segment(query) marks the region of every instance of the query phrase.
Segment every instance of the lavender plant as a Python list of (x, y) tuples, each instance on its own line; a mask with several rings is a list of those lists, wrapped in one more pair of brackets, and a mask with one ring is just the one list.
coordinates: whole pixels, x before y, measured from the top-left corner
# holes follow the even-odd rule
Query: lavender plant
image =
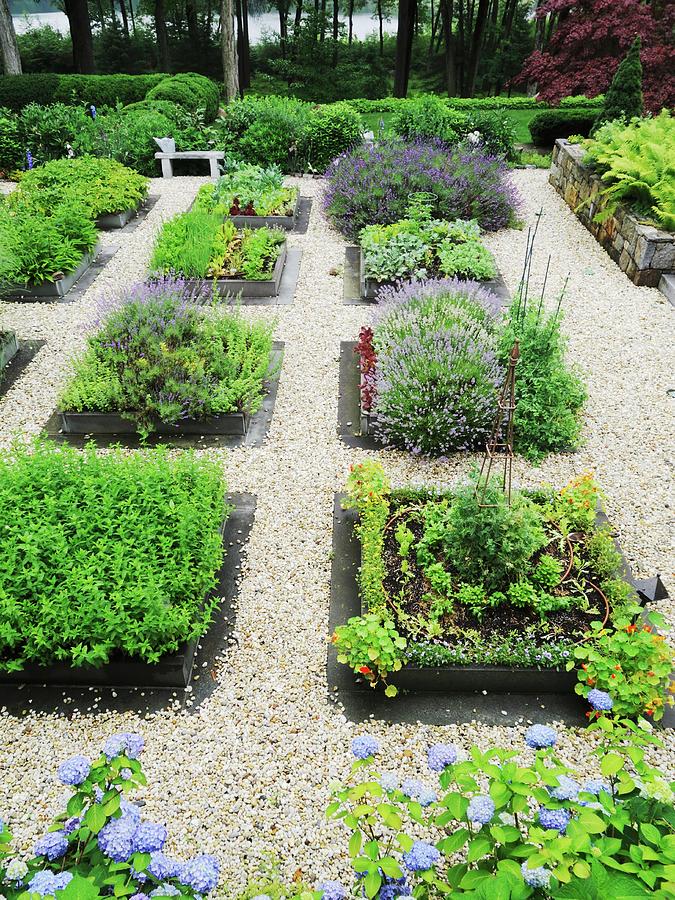
[(127, 799), (130, 794), (147, 783), (139, 759), (144, 747), (143, 736), (133, 733), (119, 733), (108, 738), (99, 757), (94, 760), (79, 754), (63, 762), (58, 769), (59, 781), (73, 790), (65, 811), (57, 816), (49, 830), (35, 843), (33, 856), (27, 859), (12, 854), (10, 829), (0, 820), (0, 889), (7, 900), (27, 900), (38, 897), (59, 900), (95, 900), (112, 896), (132, 899), (180, 897), (198, 900), (216, 889), (219, 878), (219, 863), (213, 855), (201, 854), (183, 862), (168, 856), (163, 850), (169, 834), (164, 824), (143, 820), (140, 808)]
[(419, 283), (414, 282), (382, 290), (373, 341), (377, 357), (374, 410), (378, 437), (384, 444), (400, 447), (416, 454), (440, 455), (475, 448), (485, 441), (492, 421), (497, 388), (503, 373), (496, 356), (496, 326), (499, 309), (499, 298), (474, 283), (446, 279)]
[(431, 140), (419, 140), (408, 143), (398, 139), (379, 141), (374, 147), (361, 146), (338, 157), (327, 170), (328, 184), (323, 203), (328, 216), (338, 229), (350, 239), (355, 239), (364, 227), (371, 224), (389, 224), (405, 217), (411, 193), (428, 192), (434, 195), (433, 216), (438, 219), (476, 219), (484, 230), (495, 230), (515, 224), (520, 201), (517, 192), (509, 180), (506, 166), (502, 161), (479, 150), (451, 149), (439, 142)]

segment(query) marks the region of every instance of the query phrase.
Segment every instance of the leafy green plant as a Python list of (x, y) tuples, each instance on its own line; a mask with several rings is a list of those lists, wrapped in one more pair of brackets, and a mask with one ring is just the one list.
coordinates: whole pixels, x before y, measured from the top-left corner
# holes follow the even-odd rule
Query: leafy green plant
[[(552, 157), (551, 153), (541, 153), (534, 151), (529, 151), (522, 149), (517, 162), (523, 166), (533, 166), (542, 169), (549, 169), (551, 165)], [(571, 142), (573, 135), (570, 135), (567, 140)]]
[(332, 638), (332, 643), (336, 646), (338, 662), (347, 664), (358, 674), (362, 675), (374, 689), (380, 683), (385, 684), (385, 695), (389, 697), (397, 696), (397, 687), (387, 684), (387, 677), (390, 673), (400, 670), (405, 660), (404, 652), (407, 642), (396, 630), (391, 619), (381, 618), (377, 613), (366, 613), (365, 615), (350, 618), (346, 625), (338, 626)]
[[(662, 718), (666, 705), (673, 705), (673, 692), (675, 688), (670, 685), (675, 655), (655, 626), (662, 626), (665, 620), (659, 615), (652, 612), (643, 623), (628, 621), (614, 628), (602, 628), (599, 623), (595, 623), (592, 638), (575, 648), (574, 655), (579, 682), (575, 688), (577, 693), (592, 701), (591, 691), (602, 691), (611, 698), (611, 708), (614, 714), (622, 716), (646, 715), (658, 720)], [(571, 661), (567, 666), (570, 670), (575, 664)]]
[(21, 671), (29, 662), (45, 666), (59, 661), (73, 667), (104, 664), (116, 653), (155, 664), (163, 655), (176, 651), (185, 640), (204, 633), (218, 604), (218, 593), (211, 593), (223, 555), (220, 526), (228, 511), (224, 500), (225, 488), (220, 465), (187, 452), (173, 459), (161, 448), (129, 455), (118, 449), (99, 457), (93, 445), (82, 451), (38, 441), (32, 445), (19, 445), (0, 453), (0, 515), (3, 525), (0, 541), (0, 670)]
[(65, 200), (77, 203), (90, 210), (94, 218), (110, 213), (120, 212), (136, 207), (146, 198), (148, 191), (148, 181), (143, 176), (113, 160), (85, 156), (76, 158), (54, 160), (23, 174), (17, 196), (29, 196), (35, 204), (50, 212)]
[(210, 78), (194, 73), (181, 73), (163, 79), (146, 93), (145, 99), (150, 101), (165, 100), (184, 107), (192, 111), (202, 110), (207, 122), (213, 121), (216, 117), (220, 103), (220, 96), (218, 87)]
[(23, 154), (19, 118), (13, 111), (7, 108), (0, 107), (0, 171), (6, 177), (23, 163)]
[(223, 221), (222, 212), (205, 210), (199, 205), (191, 210), (165, 222), (156, 240), (151, 260), (150, 268), (152, 273), (177, 273), (190, 278), (243, 278), (251, 280), (271, 278), (276, 261), (286, 238), (282, 230), (273, 228), (245, 229), (238, 231), (232, 221)]
[(156, 420), (174, 424), (185, 418), (199, 418), (234, 412), (254, 413), (262, 402), (265, 380), (270, 374), (273, 325), (262, 322), (248, 324), (236, 310), (205, 318), (197, 303), (195, 294), (188, 291), (183, 282), (167, 279), (148, 285), (140, 285), (129, 290), (96, 333), (89, 336), (87, 350), (75, 364), (75, 374), (60, 397), (60, 408), (69, 411), (116, 412), (136, 423), (142, 436), (152, 431)]
[(627, 203), (640, 215), (647, 217), (666, 230), (675, 231), (675, 180), (673, 176), (673, 154), (675, 150), (675, 120), (666, 109), (654, 118), (634, 119), (627, 124), (620, 121), (608, 122), (600, 127), (591, 139), (585, 142), (586, 159), (595, 165), (606, 187), (602, 192), (608, 203), (596, 219), (602, 219), (612, 214), (619, 203)]
[(37, 164), (50, 160), (69, 156), (69, 147), (76, 153), (88, 151), (96, 127), (83, 108), (56, 102), (45, 107), (31, 102), (20, 113), (19, 122), (22, 150), (21, 155), (24, 160), (28, 150)]
[(0, 259), (0, 290), (10, 285), (42, 284), (74, 271), (82, 261), (83, 255), (93, 250), (97, 241), (97, 234), (89, 209), (72, 200), (65, 200), (48, 215), (29, 198), (15, 198), (0, 199), (0, 245), (3, 249)]
[(363, 128), (361, 117), (346, 103), (339, 102), (313, 109), (301, 132), (298, 150), (298, 154), (309, 171), (323, 173), (331, 162), (342, 153), (351, 149), (362, 141)]
[(437, 252), (440, 271), (445, 276), (455, 277), (478, 280), (489, 280), (496, 275), (496, 268), (492, 255), (480, 241), (468, 241), (461, 243), (445, 243), (439, 246)]
[(409, 140), (432, 137), (442, 140), (448, 144), (456, 144), (466, 130), (467, 116), (450, 108), (443, 98), (429, 94), (416, 97), (398, 105), (391, 119), (391, 127), (394, 132)]
[(463, 130), (463, 136), (471, 141), (477, 140), (487, 153), (496, 156), (501, 156), (508, 161), (516, 160), (518, 153), (516, 146), (516, 129), (512, 118), (503, 111), (497, 110), (487, 111), (473, 110), (468, 112)]
[(225, 170), (215, 185), (204, 185), (197, 194), (195, 206), (210, 211), (216, 210), (224, 215), (256, 215), (260, 216), (281, 215), (285, 216), (292, 215), (298, 195), (298, 188), (283, 187), (283, 175), (280, 169), (275, 165), (263, 167), (229, 158), (223, 163)]
[(675, 861), (675, 816), (673, 812), (673, 788), (646, 759), (646, 752), (664, 746), (657, 736), (631, 722), (604, 718), (589, 726), (598, 776), (585, 780), (555, 752), (557, 735), (553, 728), (537, 724), (525, 731), (525, 743), (535, 753), (524, 760), (518, 749), (471, 746), (466, 752), (451, 744), (436, 744), (428, 749), (427, 764), (438, 783), (431, 787), (419, 779), (401, 778), (388, 767), (385, 775), (376, 761), (380, 743), (369, 735), (360, 735), (351, 742), (355, 760), (347, 781), (335, 784), (326, 815), (343, 823), (349, 836), (348, 850), (354, 874), (353, 894), (369, 898), (409, 895), (427, 900), (459, 895), (485, 900), (538, 898), (667, 897), (672, 893), (672, 866)]

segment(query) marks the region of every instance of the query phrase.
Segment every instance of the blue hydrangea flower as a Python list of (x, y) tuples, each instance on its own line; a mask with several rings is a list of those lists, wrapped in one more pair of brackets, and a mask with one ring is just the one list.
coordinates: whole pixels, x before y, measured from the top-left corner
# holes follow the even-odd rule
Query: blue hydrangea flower
[(80, 826), (81, 822), (81, 817), (73, 816), (66, 820), (63, 827), (63, 830), (66, 835), (70, 835)]
[(521, 873), (526, 884), (534, 888), (548, 888), (551, 876), (551, 871), (542, 866), (529, 869), (527, 859), (521, 864)]
[(344, 900), (348, 893), (347, 889), (338, 881), (333, 881), (330, 880), (319, 883), (317, 886), (317, 890), (322, 892), (322, 900)]
[(167, 838), (167, 830), (164, 825), (147, 822), (141, 822), (137, 827), (133, 835), (132, 846), (134, 852), (149, 853), (162, 850)]
[(546, 829), (555, 829), (561, 833), (565, 832), (571, 818), (571, 814), (569, 810), (563, 808), (559, 809), (551, 809), (547, 807), (540, 807), (538, 815), (540, 825)]
[(413, 845), (410, 850), (403, 854), (403, 860), (406, 867), (411, 871), (425, 871), (431, 868), (439, 861), (441, 854), (435, 846), (424, 841), (418, 840)]
[(457, 761), (458, 756), (457, 749), (451, 744), (438, 743), (432, 746), (428, 749), (428, 765), (430, 770), (436, 772), (442, 772), (446, 766), (453, 764)]
[(131, 865), (130, 869), (132, 877), (137, 883), (137, 884), (142, 885), (146, 883), (148, 878), (147, 874), (144, 872), (139, 872)]
[(587, 700), (594, 710), (601, 711), (610, 711), (613, 707), (613, 700), (609, 694), (594, 688), (590, 690), (587, 696)]
[(129, 898), (129, 900), (146, 900), (146, 895), (143, 893), (136, 893)]
[(266, 894), (261, 894), (263, 895), (257, 895), (254, 897), (250, 899), (252, 900), (271, 900), (270, 896)]
[(417, 799), (421, 806), (425, 808), (434, 803), (438, 800), (437, 795), (435, 791), (425, 786), (418, 796)]
[(353, 739), (351, 745), (351, 750), (354, 756), (358, 759), (365, 759), (379, 752), (379, 742), (374, 737), (367, 735), (362, 735)]
[(379, 900), (394, 900), (398, 897), (408, 896), (411, 893), (405, 877), (396, 879), (384, 876), (384, 882), (379, 891)]
[(557, 735), (554, 729), (548, 726), (536, 724), (527, 729), (525, 736), (525, 741), (528, 746), (534, 749), (541, 749), (551, 747), (555, 745), (557, 739)]
[(98, 835), (98, 845), (102, 852), (116, 862), (126, 862), (129, 858), (133, 851), (133, 839), (137, 824), (130, 818), (123, 816), (122, 817), (110, 820), (101, 830)]
[(159, 881), (164, 881), (178, 876), (181, 869), (181, 864), (177, 861), (173, 860), (162, 852), (151, 852), (151, 860), (147, 867), (148, 871)]
[(558, 786), (549, 788), (549, 792), (554, 799), (561, 800), (574, 800), (578, 795), (580, 788), (579, 784), (565, 774), (558, 776)]
[(180, 890), (173, 885), (167, 883), (163, 883), (152, 891), (148, 896), (151, 897), (176, 896), (180, 895)]
[(123, 798), (120, 801), (120, 810), (123, 816), (139, 824), (141, 820), (141, 813), (140, 808), (136, 805)]
[(91, 766), (90, 760), (81, 755), (76, 755), (62, 763), (58, 768), (57, 773), (59, 779), (64, 785), (73, 786), (78, 786), (84, 782), (89, 774)]
[(467, 811), (467, 820), (472, 823), (481, 825), (488, 824), (494, 816), (495, 812), (495, 804), (489, 795), (476, 795), (470, 799)]
[(404, 780), (401, 786), (401, 791), (410, 798), (416, 800), (425, 789), (425, 785), (418, 779), (409, 778), (409, 779)]
[(109, 762), (117, 756), (123, 754), (130, 759), (138, 759), (144, 748), (144, 738), (139, 734), (126, 732), (113, 735), (107, 739), (103, 751)]
[(602, 791), (606, 791), (611, 797), (612, 793), (611, 785), (601, 778), (596, 778), (594, 779), (590, 779), (585, 782), (583, 786), (583, 791), (597, 796)]
[(66, 853), (68, 846), (68, 840), (63, 830), (53, 832), (49, 832), (43, 836), (36, 842), (34, 850), (36, 856), (45, 856), (48, 860), (52, 861), (61, 857)]
[(218, 883), (219, 865), (215, 857), (207, 854), (202, 854), (190, 860), (182, 866), (178, 877), (181, 882), (202, 894), (208, 893), (214, 890)]
[(104, 793), (100, 786), (96, 785), (94, 788), (94, 795), (96, 802), (101, 802), (102, 799), (104, 795)]
[(128, 768), (125, 767), (120, 770), (120, 776), (123, 780), (127, 781), (131, 779), (133, 775), (132, 771)]
[(393, 791), (397, 790), (399, 785), (397, 777), (392, 773), (384, 773), (380, 778), (380, 784), (383, 789), (387, 791)]
[(53, 896), (57, 890), (63, 890), (73, 878), (72, 873), (66, 871), (56, 874), (48, 870), (44, 870), (35, 873), (28, 885), (28, 891), (31, 893), (36, 893), (42, 896)]

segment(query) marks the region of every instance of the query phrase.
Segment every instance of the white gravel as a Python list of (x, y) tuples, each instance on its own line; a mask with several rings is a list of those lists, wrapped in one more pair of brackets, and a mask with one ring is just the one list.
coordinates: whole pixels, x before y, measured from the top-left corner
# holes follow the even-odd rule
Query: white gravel
[[(452, 482), (471, 465), (465, 455), (443, 463), (415, 460), (395, 452), (366, 453), (345, 447), (336, 436), (339, 341), (354, 338), (371, 315), (367, 309), (342, 305), (342, 278), (329, 273), (344, 266), (344, 242), (326, 222), (316, 199), (307, 235), (290, 235), (290, 244), (304, 250), (294, 306), (271, 309), (246, 307), (243, 314), (255, 318), (277, 314), (277, 338), (287, 343), (270, 437), (264, 447), (204, 451), (221, 461), (231, 489), (257, 494), (258, 505), (240, 597), (237, 629), (240, 645), (221, 668), (219, 688), (201, 707), (161, 712), (144, 721), (132, 714), (0, 716), (0, 816), (10, 821), (19, 845), (25, 849), (61, 807), (66, 792), (55, 780), (56, 763), (75, 752), (97, 753), (106, 735), (121, 729), (138, 729), (146, 735), (147, 812), (170, 825), (171, 850), (185, 855), (200, 849), (217, 853), (223, 865), (223, 885), (235, 890), (270, 852), (288, 878), (299, 868), (311, 879), (344, 873), (345, 839), (339, 826), (323, 822), (329, 781), (348, 772), (350, 739), (366, 727), (349, 723), (326, 698), (325, 671), (333, 493), (342, 487), (350, 463), (376, 454), (396, 482)], [(672, 463), (675, 403), (665, 392), (675, 385), (673, 310), (657, 290), (633, 287), (547, 184), (547, 172), (522, 170), (512, 176), (525, 195), (528, 222), (544, 206), (533, 279), (541, 278), (548, 253), (553, 254), (549, 284), (557, 287), (570, 272), (565, 327), (570, 337), (569, 357), (583, 368), (589, 390), (583, 448), (577, 454), (549, 458), (537, 469), (518, 460), (514, 475), (520, 484), (564, 483), (573, 475), (592, 468), (607, 493), (606, 506), (628, 558), (638, 574), (661, 573), (674, 594)], [(54, 406), (72, 355), (82, 343), (78, 331), (95, 308), (96, 296), (143, 278), (153, 236), (162, 220), (188, 206), (203, 178), (180, 178), (151, 185), (160, 200), (137, 231), (126, 236), (109, 233), (103, 240), (120, 248), (81, 302), (70, 304), (0, 304), (0, 324), (15, 329), (21, 338), (42, 338), (49, 342), (0, 405), (0, 441), (39, 432)], [(523, 727), (392, 725), (373, 721), (366, 729), (381, 737), (385, 769), (423, 774), (426, 745), (437, 740), (521, 745)], [(516, 288), (526, 239), (525, 231), (506, 231), (487, 238), (511, 290)], [(588, 736), (568, 729), (560, 742), (562, 756), (587, 767)], [(675, 777), (675, 746), (659, 754), (664, 771)], [(302, 194), (320, 195), (321, 182), (303, 178)], [(672, 620), (672, 603), (661, 604)]]

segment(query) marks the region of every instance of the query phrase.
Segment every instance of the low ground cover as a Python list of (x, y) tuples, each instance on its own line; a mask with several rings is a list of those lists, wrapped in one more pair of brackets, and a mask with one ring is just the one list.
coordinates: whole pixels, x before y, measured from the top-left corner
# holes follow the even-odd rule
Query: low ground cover
[(271, 373), (272, 323), (247, 323), (237, 310), (220, 310), (213, 316), (204, 315), (203, 304), (210, 300), (208, 292), (188, 288), (183, 281), (168, 277), (147, 285), (136, 285), (116, 300), (116, 306), (88, 339), (87, 351), (75, 362), (74, 375), (60, 397), (59, 406), (63, 411), (116, 413), (134, 422), (143, 436), (151, 433), (157, 420), (174, 425), (185, 419), (197, 419), (236, 412), (252, 414), (259, 409), (264, 393), (264, 381)]
[(64, 201), (77, 203), (90, 210), (92, 218), (137, 208), (148, 195), (148, 180), (131, 169), (111, 159), (101, 159), (85, 156), (76, 158), (53, 160), (22, 175), (19, 189), (12, 195), (12, 199), (29, 198), (33, 204), (49, 212), (54, 211)]
[[(568, 669), (578, 666), (579, 689), (594, 709), (613, 709), (620, 714), (662, 716), (674, 655), (650, 624), (634, 624), (638, 608), (631, 586), (623, 580), (621, 557), (614, 544), (609, 526), (599, 526), (595, 514), (600, 491), (590, 475), (580, 476), (558, 491), (548, 487), (534, 492), (512, 491), (509, 497), (498, 484), (474, 477), (447, 493), (423, 488), (393, 490), (380, 464), (371, 461), (351, 468), (345, 505), (356, 508), (360, 517), (356, 529), (361, 545), (360, 589), (363, 614), (338, 627), (333, 638), (340, 659), (375, 685), (406, 663), (418, 666), (497, 665)], [(591, 675), (586, 660), (595, 659)]]
[(412, 195), (423, 191), (433, 196), (432, 215), (438, 219), (475, 219), (484, 230), (495, 230), (516, 224), (519, 204), (517, 193), (508, 180), (508, 171), (504, 162), (486, 154), (479, 149), (451, 149), (438, 141), (418, 140), (408, 143), (400, 139), (387, 139), (373, 147), (361, 146), (335, 160), (328, 170), (324, 207), (329, 219), (347, 238), (354, 239), (365, 226), (373, 224), (387, 225), (405, 217)]
[(272, 277), (274, 267), (286, 238), (283, 230), (271, 228), (247, 229), (238, 230), (231, 221), (223, 221), (223, 214), (215, 210), (209, 211), (196, 207), (164, 223), (155, 243), (150, 264), (151, 273), (174, 273), (189, 278), (202, 278), (264, 280)]
[(565, 361), (565, 340), (560, 329), (560, 310), (546, 315), (538, 301), (527, 303), (518, 293), (505, 312), (498, 297), (477, 283), (446, 279), (401, 283), (380, 289), (374, 327), (362, 327), (358, 345), (362, 407), (374, 416), (372, 432), (381, 443), (417, 454), (437, 456), (483, 448), (494, 423), (498, 396), (514, 343), (518, 339), (521, 353), (516, 368), (517, 402), (514, 418), (515, 450), (536, 462), (547, 453), (573, 450), (578, 444), (586, 392), (581, 378)]
[(201, 209), (226, 215), (267, 216), (289, 216), (293, 214), (298, 195), (298, 189), (294, 187), (286, 187), (283, 183), (283, 174), (277, 166), (273, 165), (264, 167), (240, 162), (235, 159), (227, 159), (224, 164), (225, 171), (214, 185), (204, 185), (199, 189), (194, 205)]
[(74, 667), (89, 664), (99, 666), (114, 658), (129, 657), (154, 663), (206, 629), (219, 599), (211, 594), (224, 553), (219, 529), (228, 512), (220, 466), (186, 452), (173, 459), (160, 449), (127, 455), (118, 449), (99, 457), (91, 446), (81, 452), (40, 442), (30, 446), (18, 446), (0, 453), (0, 514), (4, 525), (0, 537), (0, 671), (19, 671), (30, 662), (43, 666), (60, 661)]
[(65, 199), (48, 213), (30, 197), (14, 198), (0, 198), (0, 291), (11, 285), (25, 285), (52, 282), (62, 275), (71, 273), (81, 264), (84, 255), (92, 251), (97, 244), (97, 233), (89, 209), (73, 199)]
[[(456, 220), (448, 222), (431, 219), (429, 210), (419, 200), (409, 209), (407, 218), (387, 225), (368, 225), (360, 233), (360, 242), (364, 259), (365, 277), (381, 282), (404, 278), (430, 278), (438, 276), (458, 277), (476, 280), (489, 280), (495, 276), (496, 270), (493, 257), (480, 241), (480, 228), (475, 221)], [(425, 200), (433, 201), (433, 196), (429, 195)]]

